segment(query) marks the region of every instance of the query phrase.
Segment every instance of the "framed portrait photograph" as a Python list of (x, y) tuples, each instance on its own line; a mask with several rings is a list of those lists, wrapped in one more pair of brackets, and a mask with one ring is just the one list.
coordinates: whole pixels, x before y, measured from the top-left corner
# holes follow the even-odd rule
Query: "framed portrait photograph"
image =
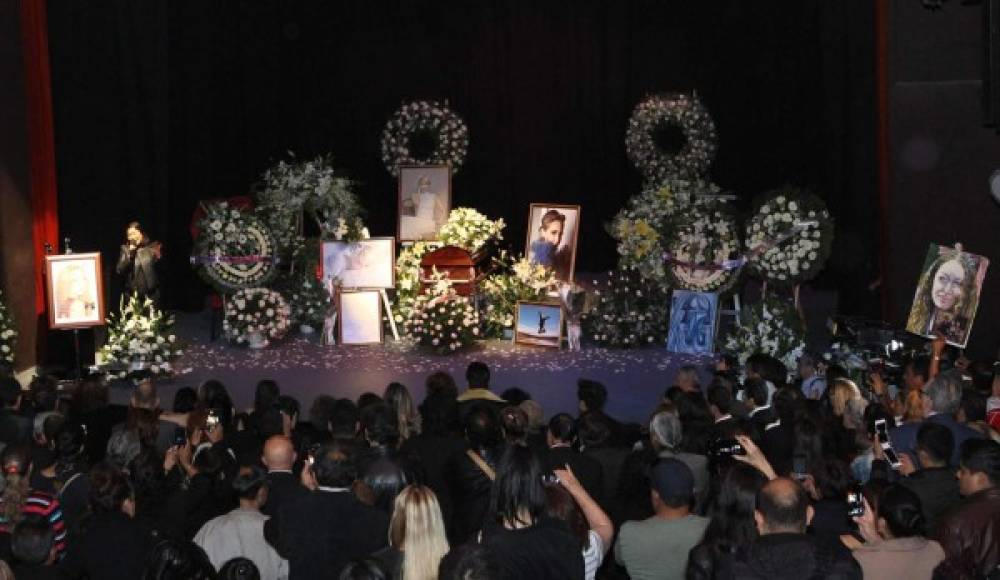
[(103, 290), (103, 278), (101, 257), (99, 253), (46, 255), (46, 282), (48, 299), (49, 325), (51, 329), (64, 329), (83, 328), (103, 325), (105, 321), (105, 308)]
[(667, 350), (677, 353), (701, 355), (713, 353), (718, 313), (718, 294), (683, 290), (674, 290), (672, 295)]
[(979, 303), (982, 286), (989, 263), (987, 258), (950, 247), (931, 244), (924, 261), (906, 326), (906, 331), (926, 337), (943, 336), (948, 343), (962, 349), (966, 346)]
[(517, 301), (515, 313), (515, 324), (514, 343), (518, 344), (551, 348), (560, 348), (562, 339), (563, 313), (561, 305), (557, 303), (522, 301)]
[(386, 289), (395, 287), (395, 239), (390, 237), (368, 239), (355, 242), (325, 241), (321, 245), (321, 275), (324, 282), (334, 281), (344, 288), (379, 288)]
[(573, 282), (576, 252), (581, 209), (579, 205), (531, 204), (530, 207), (525, 255), (532, 263), (545, 265), (553, 269), (558, 280), (562, 282)]
[(382, 305), (380, 292), (374, 290), (366, 291), (342, 291), (339, 295), (338, 307), (339, 337), (340, 344), (345, 345), (381, 344), (384, 339), (382, 320)]
[(451, 207), (451, 168), (447, 165), (431, 165), (427, 166), (400, 166), (398, 182), (399, 189), (398, 196), (398, 237), (400, 241), (424, 241), (436, 239), (438, 231), (446, 223)]

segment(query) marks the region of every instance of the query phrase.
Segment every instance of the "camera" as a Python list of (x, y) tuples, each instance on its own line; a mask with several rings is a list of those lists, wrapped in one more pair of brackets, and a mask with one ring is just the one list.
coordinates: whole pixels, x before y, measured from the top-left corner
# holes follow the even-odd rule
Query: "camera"
[(865, 513), (863, 495), (857, 490), (848, 491), (846, 500), (848, 511), (848, 515), (851, 517), (857, 517), (861, 516)]
[(736, 438), (729, 438), (727, 439), (717, 439), (712, 442), (710, 446), (710, 454), (716, 457), (728, 457), (736, 455), (746, 455), (746, 451)]

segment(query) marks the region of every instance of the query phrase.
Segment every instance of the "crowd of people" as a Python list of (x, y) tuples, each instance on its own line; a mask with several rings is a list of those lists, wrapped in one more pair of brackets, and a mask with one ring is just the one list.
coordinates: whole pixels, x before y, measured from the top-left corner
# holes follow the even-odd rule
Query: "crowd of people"
[(108, 404), (108, 387), (99, 375), (81, 380), (68, 400), (61, 400), (55, 380), (40, 376), (24, 389), (13, 377), (0, 378), (0, 578), (172, 579), (513, 580), (728, 578), (858, 578), (955, 579), (1000, 577), (1000, 443), (992, 424), (1000, 411), (1000, 376), (995, 365), (950, 359), (942, 342), (935, 342), (929, 355), (913, 355), (898, 380), (875, 373), (855, 382), (844, 368), (805, 355), (793, 374), (772, 356), (754, 355), (739, 369), (724, 356), (708, 384), (700, 384), (698, 368), (682, 367), (645, 425), (619, 422), (605, 411), (609, 390), (598, 382), (579, 380), (577, 412), (551, 415), (519, 388), (498, 392), (484, 363), (470, 363), (461, 388), (447, 372), (427, 376), (424, 399), (418, 403), (401, 383), (353, 400), (321, 394), (305, 410), (271, 379), (258, 382), (252, 409), (236, 410), (226, 386), (217, 381), (178, 390), (170, 407), (164, 408), (153, 382), (140, 382), (126, 407)]

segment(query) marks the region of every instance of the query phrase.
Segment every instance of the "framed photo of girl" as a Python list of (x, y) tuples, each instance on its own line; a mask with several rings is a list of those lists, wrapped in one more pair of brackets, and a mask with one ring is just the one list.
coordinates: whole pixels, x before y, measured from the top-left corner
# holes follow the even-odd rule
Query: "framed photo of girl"
[(46, 281), (48, 301), (49, 327), (53, 329), (74, 329), (105, 325), (105, 308), (103, 288), (103, 275), (101, 255), (96, 253), (53, 255), (46, 256)]
[(343, 288), (380, 288), (387, 289), (395, 287), (395, 239), (391, 237), (381, 237), (361, 240), (357, 242), (326, 241), (321, 243), (321, 278), (326, 282), (336, 280)]
[(426, 166), (400, 166), (398, 181), (399, 190), (398, 195), (398, 239), (402, 242), (436, 240), (439, 229), (446, 223), (451, 207), (451, 170), (449, 165), (430, 165)]
[(562, 282), (573, 282), (576, 251), (581, 209), (580, 205), (564, 205), (535, 203), (530, 205), (525, 255), (531, 263), (540, 264), (552, 268), (557, 279)]
[(962, 348), (966, 346), (977, 309), (983, 282), (989, 262), (985, 257), (965, 252), (960, 249), (932, 244), (925, 258), (906, 327), (909, 332), (928, 337), (941, 334), (949, 344)]

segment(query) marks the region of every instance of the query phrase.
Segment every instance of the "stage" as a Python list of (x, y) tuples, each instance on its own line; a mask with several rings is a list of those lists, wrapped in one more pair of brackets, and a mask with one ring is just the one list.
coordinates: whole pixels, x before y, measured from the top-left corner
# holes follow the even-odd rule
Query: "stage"
[[(440, 356), (394, 342), (389, 335), (384, 346), (320, 346), (318, 334), (302, 335), (296, 332), (267, 348), (256, 350), (236, 346), (223, 339), (209, 340), (209, 315), (203, 313), (178, 316), (176, 332), (188, 345), (187, 351), (175, 366), (180, 370), (175, 378), (159, 382), (161, 401), (168, 408), (178, 387), (193, 386), (213, 377), (226, 384), (238, 409), (252, 405), (254, 386), (259, 379), (269, 378), (278, 381), (283, 392), (298, 399), (305, 413), (314, 398), (322, 394), (355, 399), (366, 391), (381, 394), (388, 383), (398, 381), (407, 386), (418, 402), (424, 398), (424, 379), (433, 372), (443, 370), (452, 374), (460, 388), (464, 388), (464, 371), (470, 361), (479, 360), (489, 365), (493, 375), (492, 388), (497, 394), (510, 387), (518, 387), (530, 393), (542, 406), (547, 417), (561, 411), (577, 413), (576, 383), (579, 378), (597, 380), (606, 385), (609, 392), (607, 411), (620, 420), (644, 422), (674, 378), (679, 366), (690, 364), (698, 366), (705, 382), (711, 377), (708, 369), (713, 358), (673, 354), (662, 348), (632, 350), (606, 349), (585, 344), (579, 352), (517, 346), (508, 341), (487, 341), (459, 354)], [(113, 389), (113, 402), (126, 402), (129, 393), (127, 389)]]

